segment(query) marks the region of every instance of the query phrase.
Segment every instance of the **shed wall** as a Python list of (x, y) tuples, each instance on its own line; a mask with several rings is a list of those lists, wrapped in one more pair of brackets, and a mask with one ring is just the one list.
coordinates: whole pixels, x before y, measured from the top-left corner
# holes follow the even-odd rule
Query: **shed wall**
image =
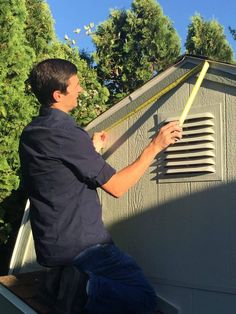
[[(218, 104), (222, 105), (223, 173), (223, 181), (163, 183), (159, 184), (155, 178), (156, 167), (155, 162), (149, 169), (141, 180), (122, 199), (115, 199), (102, 192), (101, 197), (104, 210), (104, 219), (115, 240), (122, 248), (135, 257), (155, 286), (158, 294), (175, 303), (182, 313), (190, 314), (194, 313), (232, 313), (232, 309), (236, 309), (236, 270), (234, 266), (236, 261), (236, 233), (235, 229), (236, 217), (235, 205), (236, 198), (234, 193), (236, 173), (234, 160), (236, 146), (235, 140), (236, 128), (235, 124), (236, 112), (235, 108), (236, 100), (235, 88), (219, 83), (216, 78), (214, 82), (206, 79), (200, 89), (193, 107), (204, 111), (204, 107), (213, 104)], [(139, 112), (118, 126), (109, 131), (110, 142), (104, 156), (117, 170), (121, 169), (136, 158), (147, 144), (157, 128), (157, 120), (161, 113), (180, 111), (186, 102), (194, 85), (196, 79), (192, 78), (164, 96), (160, 100)]]

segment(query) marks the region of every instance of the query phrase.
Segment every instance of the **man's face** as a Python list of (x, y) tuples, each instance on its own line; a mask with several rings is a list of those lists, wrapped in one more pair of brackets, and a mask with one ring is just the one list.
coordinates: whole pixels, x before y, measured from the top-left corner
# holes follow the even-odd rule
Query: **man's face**
[(64, 99), (63, 101), (66, 106), (68, 109), (69, 112), (77, 106), (77, 99), (80, 93), (81, 94), (83, 92), (83, 88), (80, 85), (80, 83), (77, 75), (73, 75), (68, 81), (67, 92), (68, 93), (64, 94)]

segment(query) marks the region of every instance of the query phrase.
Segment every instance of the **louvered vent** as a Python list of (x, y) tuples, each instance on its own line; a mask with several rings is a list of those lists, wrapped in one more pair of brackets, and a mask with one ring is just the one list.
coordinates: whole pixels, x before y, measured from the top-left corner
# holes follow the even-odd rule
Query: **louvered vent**
[[(166, 151), (158, 158), (158, 178), (168, 178), (200, 176), (206, 174), (214, 174), (216, 171), (216, 153), (215, 144), (216, 140), (215, 135), (215, 118), (213, 114), (209, 112), (199, 114), (195, 114), (188, 117), (183, 126), (183, 138), (173, 145), (168, 147)], [(170, 118), (165, 120), (168, 122), (179, 118)]]

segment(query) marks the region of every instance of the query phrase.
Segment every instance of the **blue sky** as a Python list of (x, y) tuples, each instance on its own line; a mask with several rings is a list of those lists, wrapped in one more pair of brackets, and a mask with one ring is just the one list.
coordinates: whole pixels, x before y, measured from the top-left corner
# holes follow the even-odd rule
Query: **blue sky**
[[(109, 14), (110, 9), (117, 8), (122, 9), (126, 9), (130, 8), (132, 0), (87, 0), (83, 1), (77, 0), (47, 0), (51, 10), (55, 23), (55, 29), (57, 34), (60, 39), (63, 39), (66, 33), (71, 38), (76, 40), (80, 49), (85, 49), (91, 52), (94, 50), (90, 37), (86, 35), (83, 27), (91, 22), (95, 23), (95, 26), (107, 19)], [(180, 0), (176, 1), (172, 0), (162, 0), (158, 1), (164, 12), (171, 20), (181, 39), (182, 45), (182, 53), (184, 53), (184, 45), (186, 38), (188, 25), (190, 22), (190, 17), (194, 15), (197, 12), (201, 14), (207, 20), (214, 18), (225, 28), (225, 34), (233, 49), (236, 57), (236, 42), (232, 37), (228, 29), (228, 25), (236, 29), (236, 0), (228, 0), (224, 2), (217, 0), (213, 1), (199, 0)], [(80, 28), (82, 32), (78, 35), (74, 34), (73, 32), (76, 28)]]

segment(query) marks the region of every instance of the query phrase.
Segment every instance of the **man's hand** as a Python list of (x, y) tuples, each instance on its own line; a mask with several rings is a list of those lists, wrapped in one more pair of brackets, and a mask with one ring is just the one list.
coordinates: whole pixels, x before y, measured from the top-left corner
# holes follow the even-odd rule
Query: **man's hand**
[(162, 127), (159, 131), (154, 137), (152, 141), (152, 143), (154, 146), (156, 150), (156, 153), (158, 153), (169, 146), (169, 145), (173, 144), (177, 141), (182, 138), (182, 129), (179, 125), (179, 121), (174, 121), (172, 122), (171, 122)]
[(102, 132), (95, 132), (92, 137), (92, 141), (95, 148), (98, 153), (99, 151), (100, 153), (101, 149), (105, 148), (105, 147), (107, 140), (108, 136), (106, 132), (104, 131), (100, 131)]

